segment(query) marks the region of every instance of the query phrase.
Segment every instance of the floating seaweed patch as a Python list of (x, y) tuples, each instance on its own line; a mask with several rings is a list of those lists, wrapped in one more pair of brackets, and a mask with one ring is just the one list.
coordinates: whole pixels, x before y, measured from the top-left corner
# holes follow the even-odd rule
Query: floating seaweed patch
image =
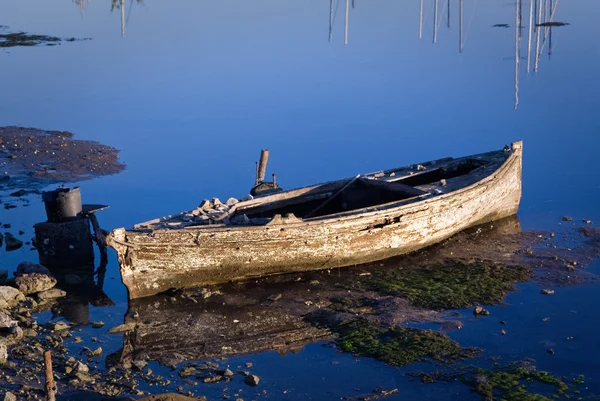
[[(23, 46), (29, 47), (36, 46), (54, 46), (58, 44), (62, 41), (74, 42), (80, 40), (88, 40), (86, 39), (78, 39), (73, 37), (69, 38), (62, 38), (53, 36), (30, 34), (23, 32), (14, 32), (4, 33), (0, 32), (0, 48), (5, 48)], [(6, 30), (8, 27), (4, 26), (0, 26), (0, 29)]]

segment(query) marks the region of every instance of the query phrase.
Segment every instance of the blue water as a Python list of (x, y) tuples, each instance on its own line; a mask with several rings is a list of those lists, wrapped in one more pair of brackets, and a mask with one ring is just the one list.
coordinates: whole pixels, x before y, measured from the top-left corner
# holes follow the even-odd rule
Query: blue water
[[(518, 93), (515, 89), (515, 2), (463, 0), (463, 52), (459, 51), (459, 0), (450, 1), (450, 28), (447, 19), (447, 1), (439, 0), (434, 43), (434, 0), (424, 0), (422, 35), (419, 39), (419, 1), (357, 1), (349, 10), (348, 39), (344, 45), (345, 2), (335, 0), (332, 33), (329, 39), (329, 1), (270, 0), (213, 2), (198, 0), (125, 2), (123, 31), (120, 10), (106, 1), (84, 2), (83, 8), (71, 1), (0, 0), (0, 23), (12, 31), (91, 39), (49, 47), (0, 49), (0, 126), (15, 125), (72, 131), (80, 139), (96, 140), (119, 149), (128, 169), (121, 174), (81, 183), (84, 202), (111, 204), (99, 217), (104, 229), (114, 228), (195, 207), (203, 198), (245, 195), (254, 182), (254, 164), (261, 148), (271, 149), (268, 173), (276, 172), (280, 186), (287, 188), (448, 156), (459, 156), (495, 149), (516, 140), (524, 140), (523, 196), (519, 216), (523, 228), (558, 230), (587, 218), (599, 223), (600, 175), (595, 167), (600, 143), (600, 76), (600, 49), (596, 37), (600, 2), (595, 0), (555, 1), (554, 19), (571, 25), (552, 29), (552, 54), (547, 36), (534, 73), (536, 39), (534, 33), (529, 73), (527, 66), (529, 3), (523, 2), (523, 23), (518, 70)], [(565, 374), (573, 372), (594, 376), (600, 351), (592, 336), (596, 318), (592, 306), (598, 304), (597, 286), (569, 288), (552, 298), (539, 298), (538, 289), (526, 286), (509, 298), (509, 306), (493, 309), (493, 318), (467, 322), (463, 330), (450, 334), (463, 344), (483, 346), (491, 354), (516, 359), (532, 356), (544, 367)], [(464, 389), (451, 384), (452, 391), (408, 382), (397, 370), (369, 360), (357, 360), (320, 345), (310, 345), (297, 355), (255, 355), (256, 366), (271, 366), (259, 373), (268, 389), (294, 388), (288, 399), (330, 399), (379, 386), (407, 387), (433, 399), (465, 399)], [(120, 324), (127, 305), (115, 258), (111, 253), (104, 292), (116, 302), (116, 307), (90, 308), (90, 319)], [(45, 219), (41, 202), (32, 196), (32, 206), (0, 211), (0, 222), (23, 228), (32, 237), (31, 224)], [(26, 248), (1, 255), (1, 266), (12, 270), (19, 261), (37, 257)], [(559, 344), (551, 357), (538, 342), (545, 339)], [(508, 320), (507, 335), (499, 338), (495, 320)], [(106, 335), (106, 354), (119, 348), (119, 341)], [(574, 223), (561, 223), (562, 215), (573, 216)], [(573, 335), (577, 341), (561, 343), (566, 335)], [(544, 316), (552, 316), (550, 323), (540, 323)], [(492, 28), (501, 22), (510, 28)]]

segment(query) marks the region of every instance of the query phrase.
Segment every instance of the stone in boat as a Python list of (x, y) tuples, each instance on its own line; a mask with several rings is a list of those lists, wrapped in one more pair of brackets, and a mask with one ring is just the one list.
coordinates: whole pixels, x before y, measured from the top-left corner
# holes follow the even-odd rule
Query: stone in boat
[(131, 298), (150, 296), (170, 289), (192, 287), (275, 274), (334, 268), (371, 262), (421, 249), (441, 241), (466, 228), (516, 214), (521, 196), (522, 162), (522, 141), (500, 150), (459, 158), (447, 158), (358, 176), (296, 189), (276, 192), (235, 203), (203, 205), (192, 211), (139, 224), (129, 230), (122, 228), (114, 229), (107, 238), (108, 244), (117, 251), (123, 281)]

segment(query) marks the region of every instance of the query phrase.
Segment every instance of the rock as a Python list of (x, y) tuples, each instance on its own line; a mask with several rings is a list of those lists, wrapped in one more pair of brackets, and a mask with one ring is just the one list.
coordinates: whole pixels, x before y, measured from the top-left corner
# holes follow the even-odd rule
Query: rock
[(246, 362), (245, 365), (247, 369), (248, 367), (248, 369), (253, 367), (253, 363), (251, 362)]
[(91, 327), (97, 329), (102, 328), (104, 326), (104, 322), (102, 321), (91, 322)]
[(572, 218), (568, 216), (563, 216), (562, 219), (564, 221), (572, 221)]
[(136, 360), (132, 362), (133, 367), (134, 367), (138, 370), (142, 371), (147, 365), (148, 364), (147, 361), (143, 360)]
[(548, 350), (547, 348), (547, 353), (552, 355), (556, 352), (551, 348), (549, 348)]
[(12, 287), (6, 286), (0, 286), (0, 308), (2, 308), (3, 302), (7, 307), (11, 307), (15, 306), (19, 302), (24, 300), (25, 298), (24, 294), (17, 289)]
[(47, 275), (52, 276), (51, 272), (45, 267), (39, 264), (30, 261), (20, 262), (14, 274), (16, 277), (26, 274), (38, 273)]
[(227, 370), (217, 372), (220, 374), (218, 375), (220, 375), (227, 378), (233, 377), (234, 373), (229, 369), (225, 369)]
[(23, 246), (23, 242), (15, 237), (10, 233), (6, 232), (8, 233), (5, 233), (5, 245), (6, 251), (12, 251), (20, 248)]
[(252, 387), (257, 386), (260, 380), (258, 376), (254, 375), (249, 375), (244, 378), (244, 383)]
[(213, 199), (212, 197), (212, 202), (211, 202), (213, 206), (213, 208), (215, 208), (220, 205), (224, 205), (223, 204), (219, 199), (220, 198), (215, 197)]
[(203, 379), (203, 383), (214, 383), (219, 382), (222, 378), (223, 377), (219, 375), (215, 375), (215, 376), (206, 377)]
[(17, 287), (23, 294), (27, 295), (36, 293), (48, 290), (54, 287), (57, 282), (55, 278), (51, 276), (45, 274), (37, 273), (33, 273), (29, 274), (26, 274), (19, 276), (15, 279), (15, 283)]
[(486, 316), (490, 314), (489, 311), (480, 306), (476, 306), (473, 312), (474, 315), (477, 316)]
[(240, 202), (235, 198), (231, 197), (233, 198), (229, 198), (226, 202), (226, 205), (230, 207)]
[(72, 368), (72, 371), (75, 373), (89, 373), (89, 366), (85, 364), (80, 361), (76, 361)]
[(592, 223), (592, 221), (587, 219), (583, 219), (583, 222), (588, 225), (591, 225)]
[(6, 392), (4, 397), (4, 401), (17, 401), (17, 397), (12, 393), (10, 392)]
[(500, 324), (505, 325), (507, 324), (506, 321), (500, 321)]
[(91, 357), (103, 355), (102, 354), (103, 351), (101, 347), (96, 348), (98, 349), (92, 350), (87, 350), (87, 356), (91, 358)]
[(48, 290), (44, 291), (38, 293), (37, 296), (40, 301), (43, 301), (64, 297), (68, 294), (64, 291), (56, 288), (53, 288)]
[(6, 270), (0, 270), (0, 284), (5, 284), (8, 277), (8, 271)]
[(211, 202), (209, 200), (205, 199), (200, 203), (201, 204), (197, 207), (202, 210), (207, 210), (212, 208)]
[(502, 336), (503, 335), (507, 334), (506, 333), (506, 332), (503, 328), (501, 331)]
[(282, 298), (282, 294), (280, 293), (276, 294), (274, 294), (268, 297), (267, 299), (270, 301), (275, 302)]
[(68, 329), (70, 327), (69, 324), (66, 323), (62, 321), (58, 321), (56, 322), (48, 322), (46, 325), (47, 328), (54, 331), (60, 331)]
[(135, 330), (137, 324), (135, 323), (127, 323), (117, 326), (114, 327), (109, 330), (109, 334), (125, 333), (128, 332)]
[(64, 278), (65, 282), (65, 284), (72, 286), (81, 284), (83, 281), (83, 280), (79, 275), (70, 273), (71, 274), (66, 274)]
[(252, 200), (255, 198), (250, 194), (249, 194), (245, 196), (240, 199), (242, 201), (247, 201)]
[(7, 348), (5, 344), (0, 343), (0, 365), (4, 364), (7, 360), (8, 358), (8, 352)]
[(550, 295), (554, 294), (555, 291), (551, 289), (542, 289), (540, 292), (540, 294), (545, 295)]

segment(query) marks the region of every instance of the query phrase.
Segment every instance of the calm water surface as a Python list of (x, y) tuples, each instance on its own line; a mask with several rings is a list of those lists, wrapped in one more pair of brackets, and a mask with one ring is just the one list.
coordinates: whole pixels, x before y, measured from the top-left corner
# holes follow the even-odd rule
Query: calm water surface
[[(436, 14), (434, 0), (424, 0), (421, 24), (419, 0), (350, 1), (347, 39), (345, 35), (345, 1), (272, 0), (211, 2), (199, 0), (124, 2), (124, 11), (106, 1), (85, 2), (0, 0), (0, 23), (14, 31), (92, 39), (50, 47), (0, 49), (0, 124), (73, 131), (79, 139), (96, 140), (122, 150), (121, 158), (129, 166), (123, 174), (82, 183), (84, 202), (111, 204), (99, 217), (107, 230), (194, 207), (204, 198), (244, 196), (254, 182), (254, 163), (261, 148), (271, 149), (269, 172), (276, 172), (280, 185), (287, 188), (448, 156), (459, 156), (500, 148), (514, 140), (524, 140), (524, 190), (519, 217), (524, 228), (560, 230), (561, 215), (600, 222), (600, 174), (596, 168), (600, 139), (600, 46), (596, 35), (600, 4), (597, 0), (553, 1), (552, 20), (571, 24), (550, 30), (540, 29), (539, 47), (535, 31), (529, 48), (529, 2), (522, 2), (523, 29), (515, 29), (518, 12), (515, 2), (463, 0), (462, 35), (458, 0), (439, 0)], [(480, 320), (451, 335), (465, 345), (483, 346), (489, 353), (513, 360), (531, 356), (539, 360), (538, 365), (561, 374), (584, 373), (600, 393), (600, 351), (592, 335), (597, 315), (591, 307), (600, 301), (597, 286), (571, 288), (548, 303), (530, 284), (509, 298), (509, 306), (492, 310), (494, 320)], [(466, 399), (473, 396), (458, 384), (429, 388), (407, 381), (398, 370), (370, 360), (354, 359), (316, 343), (293, 355), (266, 354), (240, 358), (240, 363), (252, 359), (273, 400), (285, 389), (291, 389), (285, 399), (338, 399), (358, 388), (367, 392), (378, 386), (403, 388), (397, 400), (412, 394), (433, 399)], [(90, 310), (90, 319), (120, 324), (127, 305), (116, 262), (111, 254), (105, 291), (118, 305)], [(540, 321), (550, 313), (555, 314), (552, 342), (571, 335), (582, 340), (551, 357), (545, 354)], [(3, 212), (2, 221), (26, 227), (45, 218), (40, 201), (29, 207)], [(497, 321), (505, 312), (507, 321), (519, 320), (518, 335), (495, 338)], [(2, 255), (2, 264), (12, 269), (20, 260), (37, 258), (26, 249)], [(120, 341), (106, 335), (106, 353), (117, 350)], [(221, 388), (208, 386), (202, 393), (218, 395)]]

